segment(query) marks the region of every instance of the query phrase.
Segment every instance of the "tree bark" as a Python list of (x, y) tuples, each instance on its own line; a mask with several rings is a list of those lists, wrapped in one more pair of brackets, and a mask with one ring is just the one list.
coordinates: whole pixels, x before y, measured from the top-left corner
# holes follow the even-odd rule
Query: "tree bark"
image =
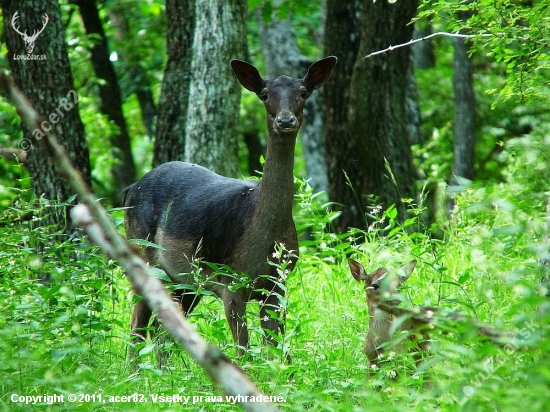
[(422, 128), (422, 119), (417, 86), (416, 81), (414, 64), (412, 60), (408, 71), (406, 89), (406, 101), (407, 123), (409, 132), (410, 144), (423, 144), (424, 138)]
[(131, 149), (130, 139), (126, 122), (123, 114), (121, 93), (116, 73), (110, 59), (110, 53), (107, 41), (95, 0), (72, 0), (78, 6), (87, 35), (95, 35), (98, 39), (91, 48), (91, 60), (96, 76), (103, 81), (98, 83), (101, 112), (106, 115), (118, 128), (117, 132), (111, 136), (111, 143), (114, 157), (116, 161), (112, 167), (112, 175), (115, 186), (120, 190), (136, 181), (136, 172)]
[[(435, 65), (435, 54), (432, 39), (428, 39), (416, 43), (412, 45), (412, 51), (415, 70), (422, 70), (434, 67)], [(417, 23), (414, 28), (413, 37), (415, 39), (423, 38), (432, 34), (432, 28), (431, 24), (425, 24)]]
[[(279, 20), (276, 16), (276, 7), (269, 22), (265, 23), (261, 14), (258, 12), (262, 50), (268, 78), (274, 78), (283, 74), (298, 78), (304, 77), (311, 62), (301, 53), (298, 46), (290, 13), (285, 20)], [(303, 125), (300, 130), (300, 135), (306, 167), (306, 176), (315, 192), (323, 192), (328, 193), (328, 182), (325, 155), (325, 148), (322, 130), (323, 123), (322, 118), (321, 98), (319, 94), (314, 93), (306, 102)]]
[(192, 76), (191, 70), (193, 35), (195, 28), (195, 0), (166, 0), (167, 29), (167, 53), (168, 57), (163, 78), (156, 126), (153, 160), (153, 167), (172, 160), (185, 160), (185, 147), (188, 100), (190, 84)]
[(246, 27), (247, 5), (246, 0), (204, 0), (195, 3), (195, 28), (193, 42), (193, 58), (191, 64), (191, 77), (185, 134), (185, 160), (200, 164), (223, 176), (237, 176), (238, 162), (239, 111), (241, 88), (230, 66), (230, 59), (244, 59), (246, 52)]
[(168, 26), (168, 61), (163, 82), (156, 136), (153, 166), (172, 160), (182, 160), (200, 164), (222, 175), (236, 176), (238, 167), (238, 148), (237, 144), (240, 94), (241, 89), (229, 65), (231, 59), (244, 59), (246, 47), (246, 4), (244, 0), (226, 0), (182, 1), (168, 0), (167, 4)]
[[(454, 161), (452, 173), (449, 179), (449, 186), (462, 186), (461, 179), (473, 180), (474, 176), (476, 131), (475, 128), (475, 116), (476, 112), (475, 93), (473, 82), (473, 65), (468, 55), (468, 51), (470, 47), (470, 42), (466, 39), (454, 38), (453, 84), (455, 99), (455, 124)], [(451, 212), (455, 204), (454, 198), (452, 196), (447, 199), (446, 205), (447, 213)], [(465, 12), (460, 12), (460, 18), (465, 21), (474, 14), (470, 11)]]
[[(35, 2), (19, 0), (0, 0), (5, 28), (4, 33), (8, 51), (7, 57), (15, 82), (20, 89), (24, 91), (31, 102), (44, 117), (42, 128), (51, 129), (59, 136), (63, 136), (63, 144), (72, 161), (88, 184), (91, 182), (89, 155), (83, 125), (79, 116), (77, 95), (75, 90), (66, 48), (59, 4), (54, 0)], [(47, 155), (43, 140), (44, 132), (40, 129), (29, 130), (22, 122), (23, 138), (33, 145), (28, 154), (28, 166), (35, 196), (52, 200), (67, 201), (73, 192), (66, 182), (58, 177), (53, 163)], [(45, 209), (43, 224), (53, 224), (55, 228), (64, 230), (66, 234), (71, 231), (70, 219), (65, 208), (56, 208)], [(36, 39), (34, 48), (30, 56), (38, 56), (39, 60), (23, 60), (20, 55), (27, 55), (22, 36), (13, 29), (11, 21), (17, 11), (18, 15), (15, 26), (22, 32), (32, 33), (43, 27), (44, 15), (48, 15), (48, 22)]]
[(360, 20), (361, 30), (361, 42), (351, 81), (349, 116), (350, 135), (347, 144), (349, 151), (343, 170), (347, 172), (352, 187), (344, 186), (344, 197), (330, 199), (347, 206), (338, 224), (341, 231), (349, 227), (366, 228), (368, 221), (366, 217), (367, 209), (379, 204), (385, 209), (395, 203), (398, 213), (398, 219), (402, 221), (406, 216), (406, 208), (401, 198), (414, 198), (416, 173), (412, 160), (406, 103), (410, 60), (410, 48), (402, 48), (364, 60), (363, 57), (372, 52), (409, 41), (412, 37), (412, 25), (408, 24), (415, 15), (418, 2), (412, 1), (391, 3), (382, 1), (363, 0)]
[(458, 178), (464, 178), (472, 180), (474, 176), (475, 144), (476, 137), (475, 124), (476, 105), (475, 104), (475, 92), (473, 84), (473, 65), (468, 55), (470, 44), (467, 40), (456, 38), (454, 42), (453, 84), (455, 97), (455, 111), (456, 115), (455, 124), (455, 135), (454, 154), (455, 156), (453, 170), (450, 180), (450, 185), (459, 185)]
[(358, 163), (348, 161), (354, 157), (353, 147), (350, 143), (351, 138), (348, 119), (348, 110), (350, 102), (350, 86), (353, 69), (359, 48), (360, 37), (358, 20), (359, 2), (354, 1), (327, 0), (327, 16), (325, 34), (325, 55), (336, 55), (339, 59), (329, 82), (323, 87), (322, 96), (324, 119), (324, 132), (326, 152), (326, 159), (329, 187), (329, 199), (342, 205), (342, 216), (335, 221), (335, 230), (341, 232), (346, 231), (348, 226), (360, 227), (362, 225), (352, 223), (351, 217), (356, 214), (352, 191), (347, 184), (345, 172), (354, 175), (358, 173), (352, 169), (358, 168)]
[(259, 132), (255, 130), (244, 131), (243, 135), (245, 143), (248, 149), (248, 172), (249, 176), (261, 176), (262, 166), (260, 160), (261, 156), (265, 156), (265, 149), (261, 143)]

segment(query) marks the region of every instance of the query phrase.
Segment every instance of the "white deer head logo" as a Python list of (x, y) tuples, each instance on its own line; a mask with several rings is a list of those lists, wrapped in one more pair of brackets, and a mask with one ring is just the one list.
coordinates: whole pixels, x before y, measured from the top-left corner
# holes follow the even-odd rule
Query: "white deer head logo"
[(45, 28), (49, 20), (48, 15), (44, 13), (43, 20), (43, 26), (39, 31), (35, 30), (32, 36), (28, 36), (26, 33), (26, 29), (23, 33), (16, 27), (16, 21), (18, 17), (19, 10), (14, 15), (12, 19), (12, 26), (15, 31), (22, 36), (23, 40), (25, 41), (27, 53), (32, 53), (36, 40), (38, 36)]

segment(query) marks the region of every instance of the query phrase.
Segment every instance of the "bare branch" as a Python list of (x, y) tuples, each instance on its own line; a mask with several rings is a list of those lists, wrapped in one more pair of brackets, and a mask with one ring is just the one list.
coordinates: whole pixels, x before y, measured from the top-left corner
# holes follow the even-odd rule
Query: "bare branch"
[[(44, 145), (57, 168), (59, 175), (66, 179), (71, 187), (77, 194), (81, 204), (73, 208), (71, 213), (75, 223), (81, 226), (92, 239), (112, 258), (118, 260), (133, 284), (135, 291), (140, 294), (157, 315), (171, 335), (178, 341), (197, 363), (205, 369), (215, 383), (226, 393), (235, 397), (237, 402), (247, 411), (259, 412), (264, 411), (278, 411), (275, 405), (269, 401), (269, 397), (263, 395), (246, 374), (217, 348), (208, 344), (193, 328), (173, 302), (159, 279), (153, 276), (144, 260), (128, 244), (111, 223), (111, 218), (97, 200), (78, 172), (71, 164), (69, 158), (53, 133), (47, 131), (44, 140)], [(40, 117), (32, 107), (26, 97), (17, 89), (12, 79), (0, 72), (0, 90), (16, 107), (22, 119), (30, 129), (34, 129)], [(252, 402), (245, 402), (251, 397), (255, 397)]]
[[(456, 38), (461, 38), (468, 39), (466, 38), (489, 37), (493, 37), (496, 35), (486, 33), (486, 34), (471, 35), (455, 33), (441, 32), (437, 32), (417, 39), (413, 39), (409, 42), (389, 47), (383, 50), (378, 51), (371, 53), (363, 58), (363, 60), (381, 54), (400, 48), (404, 47), (409, 46), (418, 42), (424, 41), (434, 37), (441, 36), (451, 37)], [(498, 34), (499, 36), (502, 34)]]

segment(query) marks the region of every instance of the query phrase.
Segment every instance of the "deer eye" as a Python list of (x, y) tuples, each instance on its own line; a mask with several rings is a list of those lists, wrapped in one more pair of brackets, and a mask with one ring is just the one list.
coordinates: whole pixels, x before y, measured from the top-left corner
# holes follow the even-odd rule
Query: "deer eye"
[(305, 100), (308, 96), (308, 94), (307, 89), (303, 88), (300, 93), (301, 98)]
[(374, 290), (378, 290), (380, 286), (379, 285), (378, 283), (374, 283), (373, 282), (372, 287)]
[(263, 90), (260, 94), (259, 96), (262, 101), (266, 101), (268, 98), (269, 97), (267, 91)]

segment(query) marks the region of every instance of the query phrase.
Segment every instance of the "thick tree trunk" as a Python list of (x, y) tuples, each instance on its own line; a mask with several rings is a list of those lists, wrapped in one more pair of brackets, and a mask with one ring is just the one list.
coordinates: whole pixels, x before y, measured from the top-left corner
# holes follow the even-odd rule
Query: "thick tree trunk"
[(327, 17), (325, 32), (325, 55), (336, 55), (339, 59), (329, 82), (323, 87), (322, 94), (327, 169), (329, 185), (329, 199), (342, 205), (342, 215), (335, 223), (335, 229), (340, 232), (346, 231), (349, 226), (361, 227), (351, 219), (357, 214), (353, 190), (347, 185), (346, 174), (356, 175), (359, 171), (351, 170), (361, 166), (356, 162), (350, 162), (354, 157), (354, 148), (350, 143), (351, 138), (348, 120), (348, 110), (350, 102), (350, 87), (353, 70), (359, 48), (359, 29), (357, 16), (360, 2), (354, 1), (327, 0)]
[(309, 183), (315, 192), (324, 192), (328, 195), (328, 179), (326, 165), (326, 155), (323, 132), (322, 106), (321, 101), (321, 94), (314, 93), (306, 102), (304, 113), (304, 123), (300, 131), (302, 150), (304, 156), (306, 168), (306, 179), (309, 179)]
[[(391, 3), (383, 1), (375, 2), (366, 0), (362, 2), (361, 21), (361, 43), (351, 82), (351, 90), (349, 112), (350, 135), (347, 144), (351, 149), (348, 164), (343, 169), (347, 172), (352, 188), (347, 188), (346, 198), (340, 199), (330, 199), (344, 204), (346, 208), (339, 224), (341, 230), (350, 227), (366, 228), (368, 208), (379, 204), (386, 208), (395, 203), (399, 214), (399, 219), (403, 220), (407, 214), (401, 198), (414, 198), (416, 173), (412, 161), (406, 104), (410, 57), (410, 48), (403, 48), (364, 60), (363, 57), (372, 52), (409, 41), (412, 37), (412, 25), (408, 25), (416, 11), (416, 1)], [(373, 205), (367, 196), (373, 196), (376, 200)]]
[[(79, 114), (76, 94), (67, 54), (59, 4), (54, 0), (47, 0), (31, 2), (20, 0), (0, 0), (5, 28), (4, 33), (8, 51), (7, 57), (17, 86), (24, 91), (37, 111), (46, 117), (41, 126), (45, 129), (50, 128), (60, 139), (67, 151), (73, 163), (80, 171), (87, 183), (91, 182), (89, 155), (83, 127)], [(32, 144), (27, 163), (32, 180), (33, 188), (36, 196), (52, 200), (66, 201), (73, 193), (64, 180), (58, 177), (54, 165), (46, 154), (44, 144), (39, 139), (43, 133), (42, 129), (29, 130), (23, 125), (23, 138)], [(47, 208), (44, 224), (53, 224), (60, 229), (70, 230), (70, 219), (63, 208)], [(16, 32), (11, 23), (16, 11), (18, 15), (15, 25), (20, 32), (32, 33), (42, 28), (46, 13), (49, 19), (43, 30), (37, 37), (32, 53), (27, 54), (22, 36)], [(27, 55), (32, 59), (26, 60)], [(32, 56), (39, 56), (35, 60)]]
[(167, 29), (167, 51), (168, 57), (163, 78), (157, 118), (153, 160), (153, 167), (172, 160), (184, 160), (188, 101), (190, 84), (192, 76), (191, 69), (191, 64), (193, 53), (193, 34), (195, 30), (195, 0), (166, 0)]
[(191, 79), (186, 127), (185, 160), (197, 163), (225, 176), (237, 176), (238, 162), (239, 111), (241, 88), (230, 66), (230, 59), (244, 59), (246, 51), (246, 27), (247, 5), (246, 0), (205, 0), (196, 3), (195, 14), (196, 22), (193, 43), (193, 58), (191, 64)]
[(240, 94), (241, 89), (229, 65), (231, 59), (244, 59), (246, 47), (246, 2), (242, 0), (171, 1), (167, 1), (168, 28), (168, 61), (163, 82), (155, 145), (154, 166), (170, 160), (183, 160), (200, 164), (222, 175), (236, 176), (238, 167), (238, 149), (237, 144)]
[[(271, 19), (266, 25), (260, 12), (258, 18), (264, 61), (268, 78), (274, 78), (283, 74), (298, 78), (304, 77), (311, 62), (299, 51), (291, 14), (284, 20), (279, 20), (276, 16), (276, 8)], [(322, 130), (323, 123), (322, 118), (321, 100), (320, 94), (313, 93), (307, 101), (304, 111), (304, 121), (299, 133), (302, 145), (302, 151), (306, 165), (306, 177), (316, 192), (328, 192), (328, 181), (326, 168), (324, 140)]]
[(78, 5), (87, 35), (93, 35), (97, 40), (91, 48), (91, 60), (96, 76), (103, 81), (98, 83), (100, 103), (100, 110), (118, 127), (118, 131), (110, 137), (113, 153), (116, 160), (112, 167), (112, 174), (115, 187), (120, 190), (134, 182), (136, 178), (136, 172), (131, 149), (130, 139), (126, 122), (123, 114), (121, 93), (117, 77), (113, 66), (110, 60), (110, 53), (105, 34), (95, 0), (72, 0)]

